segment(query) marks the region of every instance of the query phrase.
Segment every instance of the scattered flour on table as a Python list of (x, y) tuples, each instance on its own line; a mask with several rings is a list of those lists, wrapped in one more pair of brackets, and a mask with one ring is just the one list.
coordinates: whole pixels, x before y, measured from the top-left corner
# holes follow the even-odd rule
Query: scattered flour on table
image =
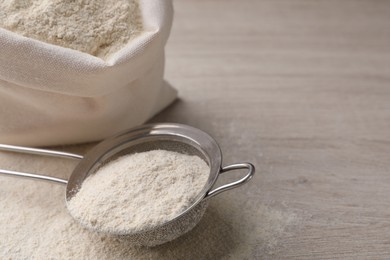
[[(134, 247), (129, 241), (101, 235), (83, 228), (69, 215), (64, 202), (64, 186), (23, 179), (8, 178), (1, 176), (0, 181), (0, 259), (105, 259), (109, 260), (126, 259), (159, 259), (164, 260), (183, 259), (260, 259), (263, 254), (265, 259), (276, 257), (268, 256), (278, 248), (279, 237), (286, 235), (286, 229), (300, 228), (300, 220), (292, 220), (300, 217), (287, 208), (270, 205), (264, 205), (264, 193), (259, 191), (257, 187), (262, 182), (262, 178), (254, 178), (250, 187), (244, 187), (222, 194), (210, 200), (210, 204), (204, 216), (198, 225), (190, 232), (171, 242), (154, 248), (140, 247)], [(26, 170), (67, 179), (75, 166), (77, 162), (64, 159), (56, 159), (39, 156), (25, 155), (4, 152), (0, 152), (0, 168), (15, 170)], [(82, 153), (92, 146), (77, 146), (67, 151), (78, 153)], [(242, 189), (250, 189), (249, 193), (244, 193)], [(259, 257), (253, 257), (254, 252)]]
[(122, 233), (127, 231), (134, 232), (152, 228), (172, 219), (189, 207), (199, 195), (206, 183), (209, 176), (210, 167), (201, 158), (175, 152), (162, 150), (153, 150), (146, 152), (126, 155), (108, 163), (102, 167), (94, 174), (89, 176), (83, 183), (80, 189), (68, 203), (68, 208), (72, 215), (84, 225), (91, 228), (108, 232)]
[(142, 21), (138, 3), (138, 0), (118, 0), (114, 1), (102, 0), (2, 0), (0, 3), (0, 27), (14, 32), (24, 36), (52, 44), (81, 51), (96, 56), (104, 58), (120, 49), (128, 42), (140, 33), (142, 29)]

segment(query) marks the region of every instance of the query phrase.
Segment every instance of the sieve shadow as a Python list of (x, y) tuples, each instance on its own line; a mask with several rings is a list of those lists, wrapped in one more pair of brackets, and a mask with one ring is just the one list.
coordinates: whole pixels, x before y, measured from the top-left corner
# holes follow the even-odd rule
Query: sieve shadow
[(141, 248), (146, 251), (143, 253), (151, 253), (159, 259), (220, 259), (229, 255), (238, 243), (239, 239), (239, 235), (223, 216), (220, 214), (215, 206), (210, 205), (206, 211), (204, 216), (199, 223), (193, 230), (171, 242), (151, 248)]

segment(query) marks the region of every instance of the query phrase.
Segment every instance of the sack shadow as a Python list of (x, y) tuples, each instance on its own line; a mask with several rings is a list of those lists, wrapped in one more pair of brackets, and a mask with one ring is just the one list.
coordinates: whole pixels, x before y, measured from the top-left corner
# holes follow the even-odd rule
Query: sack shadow
[(188, 104), (179, 98), (178, 98), (174, 101), (168, 106), (148, 120), (146, 123), (166, 123), (164, 122), (177, 123), (188, 124), (191, 120), (189, 119), (187, 111), (189, 110), (189, 108)]

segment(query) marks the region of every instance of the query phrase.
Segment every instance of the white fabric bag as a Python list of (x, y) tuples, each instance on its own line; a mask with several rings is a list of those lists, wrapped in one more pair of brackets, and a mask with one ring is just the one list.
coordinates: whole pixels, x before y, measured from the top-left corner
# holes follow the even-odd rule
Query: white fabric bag
[(143, 123), (174, 100), (177, 93), (163, 80), (164, 64), (164, 47), (170, 32), (173, 13), (171, 0), (140, 0), (140, 7), (143, 19), (144, 31), (141, 35), (131, 41), (122, 49), (105, 60), (77, 51), (49, 44), (15, 34), (6, 30), (0, 29), (0, 143), (36, 146), (41, 146), (88, 142), (102, 139), (114, 133)]

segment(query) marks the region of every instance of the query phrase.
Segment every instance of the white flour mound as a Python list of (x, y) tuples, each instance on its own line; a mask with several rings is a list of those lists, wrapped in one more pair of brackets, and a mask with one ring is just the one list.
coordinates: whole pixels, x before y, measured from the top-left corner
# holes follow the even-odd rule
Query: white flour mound
[(104, 58), (120, 49), (131, 39), (138, 35), (142, 29), (142, 21), (138, 4), (138, 0), (118, 0), (114, 1), (102, 0), (2, 0), (0, 3), (0, 27), (17, 33), (24, 36), (52, 44), (81, 51), (96, 56)]
[(146, 152), (122, 156), (99, 169), (96, 173), (87, 178), (78, 192), (68, 203), (68, 208), (72, 215), (85, 226), (102, 231), (120, 233), (129, 231), (135, 232), (152, 228), (172, 219), (189, 207), (198, 196), (206, 183), (209, 175), (210, 168), (200, 157), (162, 150), (154, 150)]

